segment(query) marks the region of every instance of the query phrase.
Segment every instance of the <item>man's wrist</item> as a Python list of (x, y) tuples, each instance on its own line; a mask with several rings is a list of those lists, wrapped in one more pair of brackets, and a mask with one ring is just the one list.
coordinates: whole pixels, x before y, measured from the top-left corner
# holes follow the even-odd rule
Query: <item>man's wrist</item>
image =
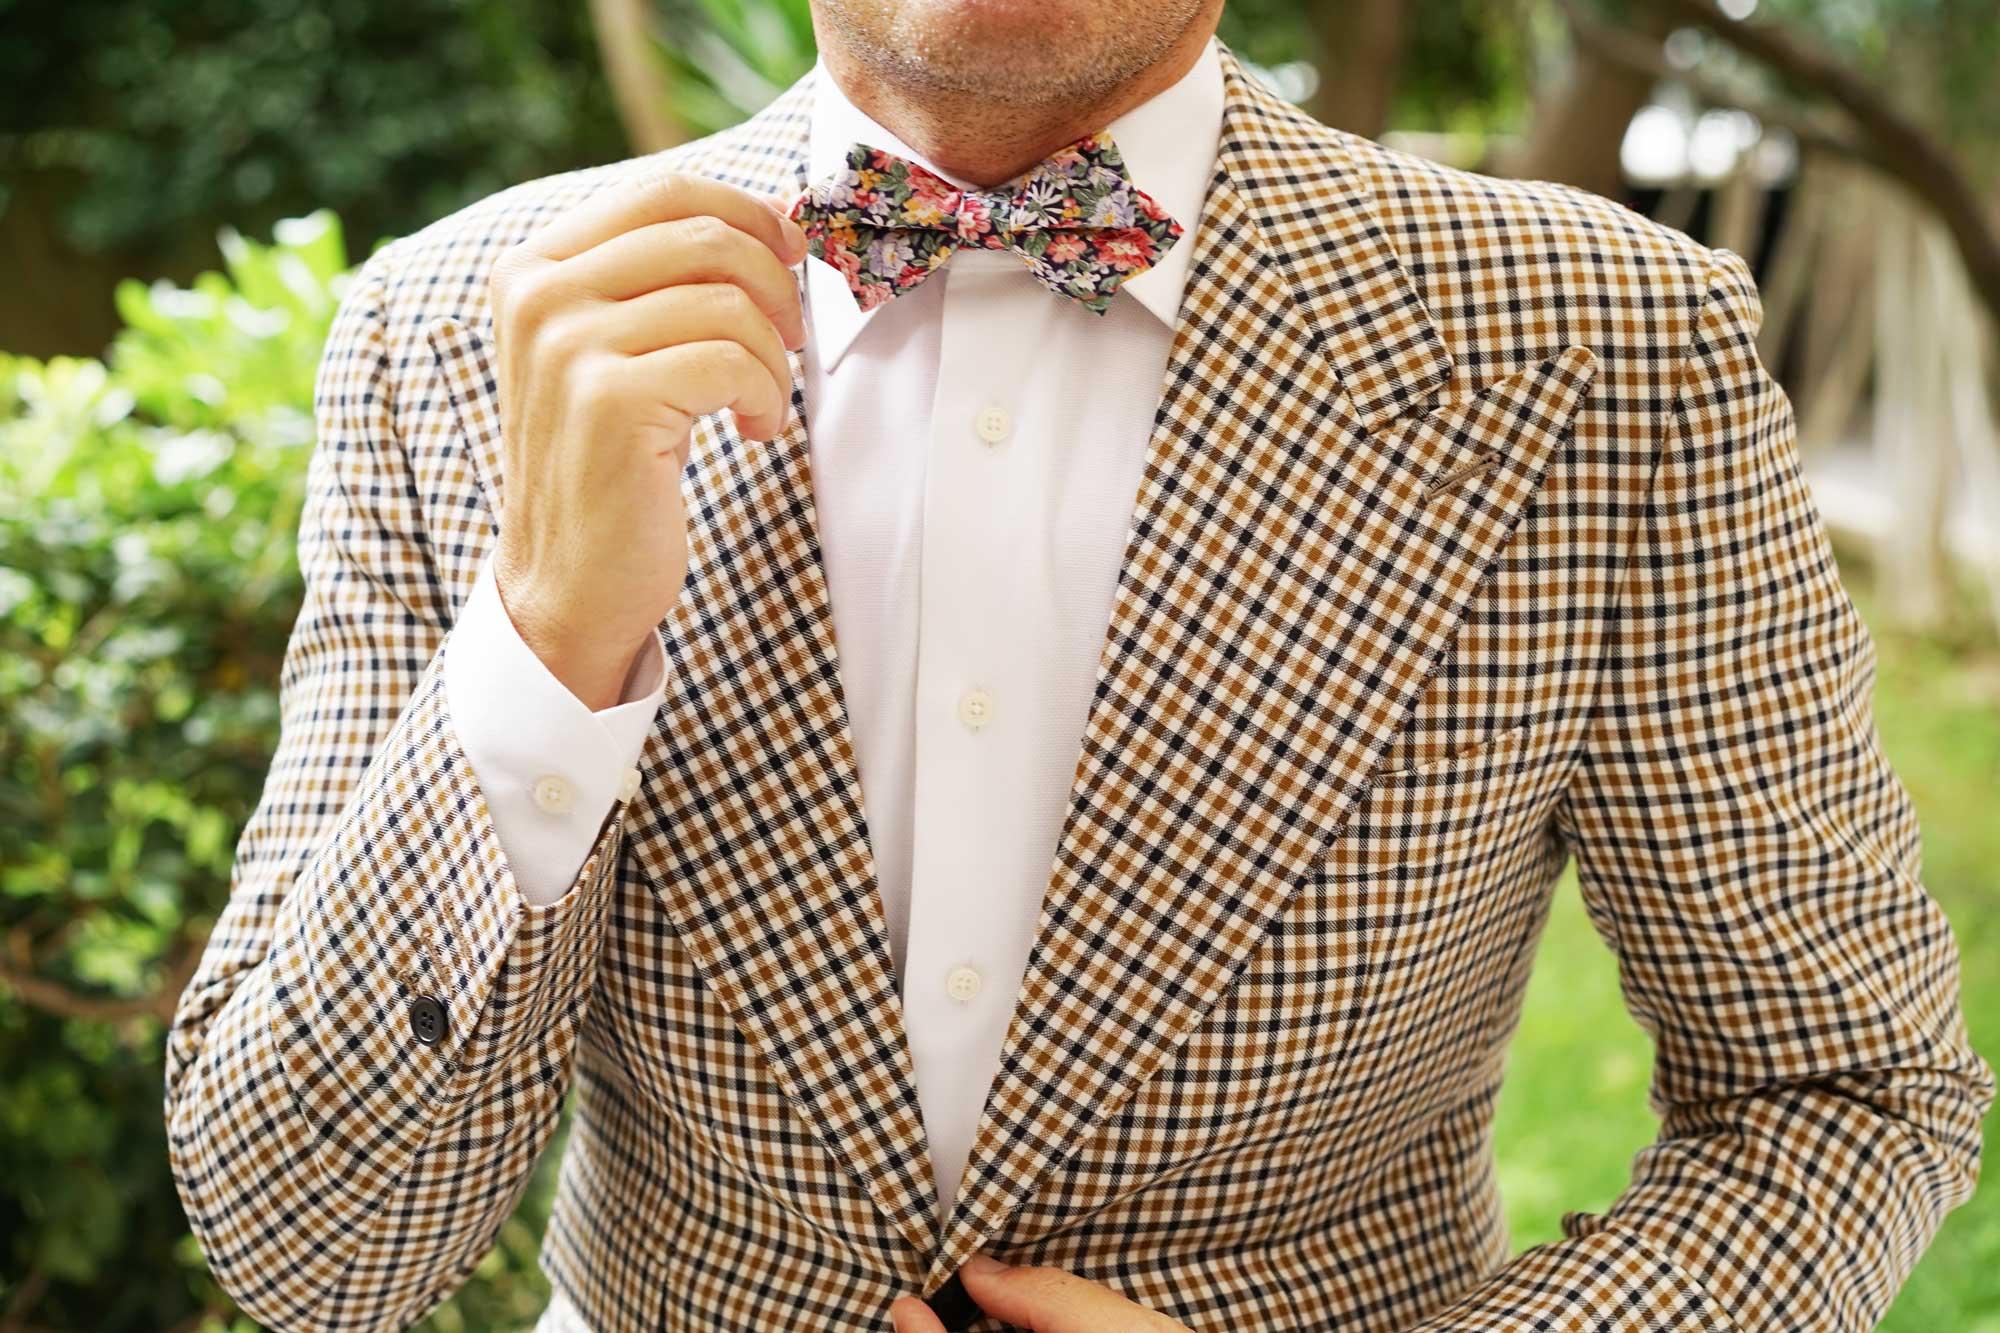
[(560, 631), (537, 631), (515, 619), (517, 632), (551, 674), (592, 712), (601, 712), (626, 701), (629, 684), (644, 671), (647, 663), (643, 655), (650, 645), (644, 637), (624, 650), (602, 649)]
[(496, 559), (494, 575), (502, 606), (520, 639), (562, 685), (594, 713), (623, 703), (634, 678), (643, 674), (650, 660), (642, 656), (650, 645), (651, 629), (631, 639), (579, 628), (547, 613), (544, 600), (522, 590), (517, 583), (511, 583), (501, 564)]

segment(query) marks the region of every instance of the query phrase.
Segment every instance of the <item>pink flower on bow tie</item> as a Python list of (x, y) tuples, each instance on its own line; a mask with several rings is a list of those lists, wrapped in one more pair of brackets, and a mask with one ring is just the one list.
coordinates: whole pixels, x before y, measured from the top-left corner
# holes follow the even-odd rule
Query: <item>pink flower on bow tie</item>
[(1053, 264), (1067, 264), (1086, 255), (1089, 248), (1081, 234), (1074, 232), (1059, 232), (1051, 235), (1043, 255), (1044, 259)]
[(960, 240), (968, 242), (980, 242), (993, 230), (991, 207), (986, 200), (975, 194), (966, 193), (960, 196), (956, 210), (956, 232)]

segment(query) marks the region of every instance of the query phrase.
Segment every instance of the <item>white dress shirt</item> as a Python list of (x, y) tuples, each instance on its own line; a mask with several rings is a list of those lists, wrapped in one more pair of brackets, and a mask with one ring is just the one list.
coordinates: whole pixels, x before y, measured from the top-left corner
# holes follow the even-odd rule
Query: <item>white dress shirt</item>
[[(832, 267), (807, 259), (804, 395), (818, 527), (868, 829), (942, 1214), (955, 1196), (1022, 979), (1068, 801), (1194, 239), (1220, 132), (1224, 92), (1213, 40), (1183, 79), (1107, 125), (1133, 179), (1185, 229), (1159, 265), (1124, 284), (1101, 317), (1043, 287), (1014, 253), (964, 248), (915, 289), (864, 314)], [(457, 624), (445, 671), (453, 717), (523, 895), (551, 902), (570, 885), (639, 754), (669, 679), (656, 645), (635, 662), (624, 703), (594, 714), (562, 687), (512, 631), (487, 569)], [(850, 103), (821, 64), (815, 66), (808, 174), (814, 181), (841, 168), (850, 144), (861, 141), (910, 158), (965, 187)]]

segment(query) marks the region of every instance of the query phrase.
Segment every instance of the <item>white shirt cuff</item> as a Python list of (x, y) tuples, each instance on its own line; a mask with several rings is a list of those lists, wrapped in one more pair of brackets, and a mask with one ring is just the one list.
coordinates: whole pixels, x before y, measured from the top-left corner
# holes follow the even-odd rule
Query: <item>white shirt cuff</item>
[(634, 796), (640, 782), (636, 764), (664, 697), (666, 661), (656, 634), (636, 653), (618, 704), (594, 712), (564, 686), (519, 636), (501, 601), (490, 556), (482, 563), (473, 591), (452, 629), (444, 667), (446, 696), (458, 738), (480, 786), (519, 892), (532, 904), (554, 903), (572, 886), (614, 803)]

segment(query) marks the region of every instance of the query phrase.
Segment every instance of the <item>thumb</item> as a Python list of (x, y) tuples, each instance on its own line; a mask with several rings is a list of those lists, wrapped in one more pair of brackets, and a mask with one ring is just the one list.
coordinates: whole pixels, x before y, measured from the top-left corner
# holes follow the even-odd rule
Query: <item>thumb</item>
[(1070, 1273), (1051, 1267), (1012, 1267), (983, 1254), (975, 1254), (959, 1271), (967, 1291), (985, 1312), (1033, 1333), (1103, 1333), (1107, 1330), (1148, 1327), (1151, 1313), (1107, 1288)]
[(890, 1310), (896, 1333), (946, 1333), (944, 1326), (924, 1300), (904, 1295), (892, 1303)]

